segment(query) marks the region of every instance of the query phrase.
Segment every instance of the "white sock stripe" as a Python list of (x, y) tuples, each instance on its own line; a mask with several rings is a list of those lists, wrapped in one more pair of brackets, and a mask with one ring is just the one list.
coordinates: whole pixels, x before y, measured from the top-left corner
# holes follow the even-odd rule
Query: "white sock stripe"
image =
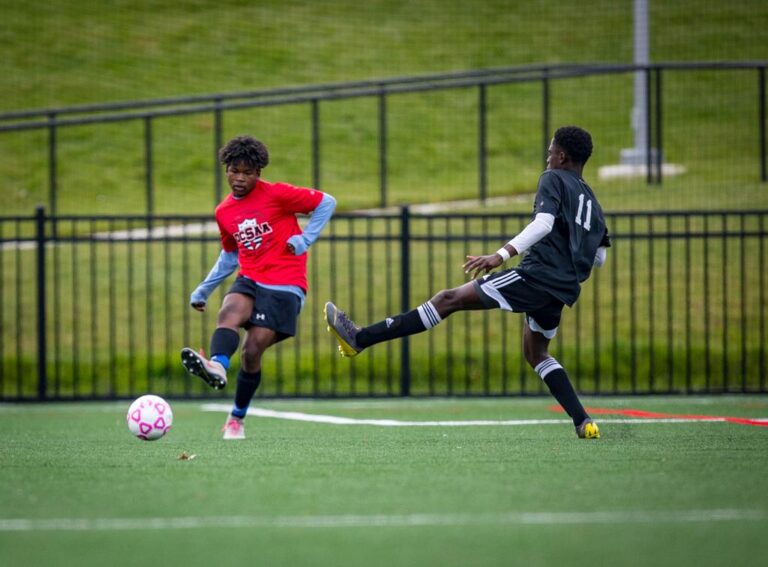
[(429, 300), (417, 308), (420, 318), (426, 329), (430, 329), (440, 323), (442, 319)]
[(539, 374), (539, 376), (543, 379), (551, 372), (558, 369), (562, 369), (562, 367), (555, 358), (549, 357), (540, 363), (535, 367), (535, 371)]

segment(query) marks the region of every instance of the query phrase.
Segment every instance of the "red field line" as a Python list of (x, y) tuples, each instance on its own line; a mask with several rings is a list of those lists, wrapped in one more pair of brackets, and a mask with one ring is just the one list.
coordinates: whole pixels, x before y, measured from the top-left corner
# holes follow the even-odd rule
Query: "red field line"
[[(592, 408), (593, 407), (585, 408), (589, 414), (602, 415), (619, 415), (644, 419), (657, 419), (661, 418), (672, 419), (701, 420), (706, 420), (710, 421), (714, 419), (720, 420), (731, 423), (757, 426), (762, 427), (768, 427), (768, 420), (736, 417), (692, 414), (680, 414), (657, 412), (653, 412), (636, 409), (593, 408)], [(562, 407), (553, 405), (549, 407), (554, 411), (563, 412)]]

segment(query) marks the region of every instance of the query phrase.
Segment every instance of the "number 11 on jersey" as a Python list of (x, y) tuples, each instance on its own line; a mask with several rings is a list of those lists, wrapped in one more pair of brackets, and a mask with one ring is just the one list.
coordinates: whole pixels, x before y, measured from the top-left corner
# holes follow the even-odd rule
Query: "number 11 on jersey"
[(575, 219), (576, 224), (583, 227), (587, 231), (589, 231), (591, 227), (592, 201), (591, 199), (588, 199), (586, 205), (586, 211), (585, 218), (582, 223), (582, 214), (584, 207), (585, 196), (583, 193), (579, 195), (579, 199), (578, 208)]

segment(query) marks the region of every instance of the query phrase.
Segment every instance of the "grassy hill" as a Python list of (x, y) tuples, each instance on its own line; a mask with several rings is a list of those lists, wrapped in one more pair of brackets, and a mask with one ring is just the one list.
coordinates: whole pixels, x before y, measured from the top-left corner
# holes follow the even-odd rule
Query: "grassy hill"
[[(67, 1), (26, 4), (0, 0), (0, 111), (228, 92), (538, 63), (632, 62), (632, 3), (606, 0), (585, 3), (568, 0), (554, 7), (546, 2), (427, 0), (418, 2), (337, 0), (315, 3), (298, 1), (218, 2), (203, 0), (168, 3), (156, 1), (87, 3)], [(689, 174), (669, 182), (664, 192), (646, 190), (642, 180), (601, 184), (609, 208), (718, 206), (740, 207), (767, 202), (756, 172), (756, 82), (753, 74), (703, 74), (669, 77), (665, 82), (666, 154), (671, 161), (686, 161)], [(393, 204), (476, 197), (476, 93), (468, 89), (391, 98), (390, 195)], [(102, 127), (79, 127), (59, 130), (58, 209), (62, 212), (113, 212), (142, 212), (145, 195), (141, 122), (131, 122)], [(768, 11), (763, 0), (651, 2), (651, 60), (750, 60), (766, 58)], [(374, 205), (378, 202), (375, 100), (363, 99), (321, 105), (323, 188), (335, 194), (345, 209)], [(494, 196), (532, 192), (541, 163), (540, 87), (532, 83), (489, 90), (489, 193)], [(208, 114), (157, 121), (154, 126), (156, 211), (207, 212), (212, 202), (212, 119)], [(632, 103), (632, 76), (559, 82), (553, 86), (553, 125), (573, 121), (592, 129), (597, 145), (592, 180), (598, 166), (617, 162), (619, 150), (632, 144), (629, 114)], [(225, 136), (250, 132), (266, 141), (275, 157), (266, 177), (310, 185), (308, 108), (293, 106), (227, 114)], [(48, 199), (47, 132), (0, 133), (0, 186), (8, 212), (25, 213)], [(738, 196), (725, 190), (738, 185)], [(691, 139), (700, 147), (690, 152)]]

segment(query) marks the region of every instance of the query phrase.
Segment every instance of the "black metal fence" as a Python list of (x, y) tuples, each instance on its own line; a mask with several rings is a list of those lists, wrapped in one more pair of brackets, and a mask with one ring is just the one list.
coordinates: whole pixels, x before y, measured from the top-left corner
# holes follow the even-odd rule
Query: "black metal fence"
[[(206, 315), (188, 307), (189, 293), (209, 269), (219, 251), (216, 229), (209, 217), (149, 216), (48, 216), (41, 208), (34, 216), (0, 217), (0, 400), (52, 400), (128, 398), (147, 391), (176, 398), (230, 396), (232, 392), (214, 393), (184, 374), (177, 357), (182, 346), (207, 347), (225, 285), (211, 297)], [(768, 210), (732, 212), (647, 212), (607, 214), (614, 242), (605, 267), (594, 271), (574, 309), (567, 309), (552, 349), (581, 392), (603, 394), (705, 392), (767, 392), (767, 343)], [(528, 222), (528, 214), (416, 214), (405, 208), (398, 213), (338, 214), (310, 252), (310, 290), (297, 337), (270, 350), (264, 360), (264, 379), (259, 395), (270, 397), (330, 397), (424, 395), (473, 396), (530, 395), (542, 392), (541, 380), (526, 366), (521, 351), (522, 316), (494, 311), (456, 313), (430, 332), (379, 345), (351, 360), (339, 358), (321, 316), (322, 305), (330, 298), (360, 323), (369, 323), (416, 306), (438, 291), (465, 282), (461, 265), (466, 254), (493, 251)]]
[[(406, 158), (397, 154), (392, 131), (410, 119), (405, 111), (399, 116), (392, 109), (403, 96), (451, 91), (477, 92), (473, 102), (463, 100), (460, 121), (461, 139), (470, 139), (470, 147), (460, 150), (476, 159), (477, 198), (484, 201), (490, 194), (492, 139), (501, 136), (499, 129), (541, 133), (539, 138), (527, 136), (525, 147), (538, 147), (542, 166), (559, 107), (568, 107), (567, 102), (554, 100), (557, 94), (568, 93), (568, 100), (580, 92), (601, 93), (600, 98), (576, 102), (578, 110), (568, 109), (568, 117), (581, 116), (591, 107), (611, 116), (609, 126), (603, 127), (598, 116), (591, 120), (605, 145), (627, 137), (631, 100), (606, 94), (626, 91), (626, 81), (639, 73), (645, 76), (646, 164), (646, 183), (661, 184), (663, 175), (662, 160), (669, 141), (674, 139), (678, 152), (686, 152), (692, 135), (709, 140), (713, 135), (709, 125), (694, 134), (686, 109), (712, 91), (729, 91), (738, 73), (737, 101), (724, 97), (720, 106), (696, 108), (696, 119), (729, 124), (733, 119), (724, 115), (735, 112), (745, 121), (728, 132), (734, 138), (710, 140), (719, 144), (716, 155), (724, 154), (730, 169), (726, 181), (732, 183), (735, 172), (746, 174), (745, 182), (768, 181), (766, 138), (766, 61), (661, 63), (644, 66), (616, 64), (518, 66), (457, 73), (209, 95), (0, 113), (0, 134), (7, 136), (36, 132), (47, 135), (30, 146), (36, 151), (42, 146), (48, 151), (25, 167), (48, 172), (38, 183), (47, 185), (47, 210), (52, 214), (73, 212), (59, 207), (63, 161), (70, 170), (88, 166), (95, 156), (76, 152), (83, 141), (78, 138), (62, 141), (64, 130), (123, 123), (119, 138), (137, 140), (142, 146), (141, 155), (122, 176), (143, 180), (143, 209), (120, 209), (154, 214), (162, 210), (157, 203), (156, 178), (164, 147), (180, 144), (178, 140), (160, 141), (158, 131), (175, 117), (204, 116), (210, 120), (207, 158), (195, 157), (197, 161), (211, 160), (212, 203), (221, 201), (223, 181), (216, 153), (225, 140), (225, 119), (235, 116), (249, 124), (257, 123), (262, 132), (271, 120), (243, 119), (244, 110), (264, 108), (307, 108), (307, 113), (291, 114), (287, 127), (299, 139), (298, 131), (308, 133), (306, 146), (294, 160), (308, 159), (309, 175), (306, 181), (321, 189), (329, 176), (325, 171), (323, 130), (346, 121), (343, 115), (321, 120), (321, 106), (328, 109), (335, 101), (368, 100), (375, 103), (364, 111), (373, 116), (366, 145), (372, 144), (365, 167), (365, 186), (378, 191), (378, 202), (371, 200), (365, 207), (403, 201), (389, 196), (394, 160), (400, 169)], [(498, 108), (517, 106), (525, 100), (525, 114), (499, 123)], [(538, 98), (508, 89), (528, 85), (538, 86)], [(429, 136), (422, 127), (416, 132), (399, 134), (413, 140)], [(447, 105), (434, 111), (443, 119), (458, 110)], [(585, 90), (587, 82), (605, 77), (619, 77), (611, 83), (598, 83)], [(115, 146), (115, 133), (104, 133), (105, 145)], [(75, 147), (62, 158), (64, 147)], [(94, 200), (84, 199), (82, 204), (93, 206)], [(114, 184), (113, 172), (104, 182)], [(91, 130), (78, 136), (95, 137)], [(689, 83), (681, 77), (698, 76)], [(334, 194), (341, 183), (334, 179)], [(9, 149), (23, 143), (9, 142)], [(495, 143), (508, 145), (506, 138)], [(78, 212), (97, 213), (77, 208)], [(714, 80), (706, 73), (716, 73)], [(139, 206), (138, 198), (130, 204)]]

